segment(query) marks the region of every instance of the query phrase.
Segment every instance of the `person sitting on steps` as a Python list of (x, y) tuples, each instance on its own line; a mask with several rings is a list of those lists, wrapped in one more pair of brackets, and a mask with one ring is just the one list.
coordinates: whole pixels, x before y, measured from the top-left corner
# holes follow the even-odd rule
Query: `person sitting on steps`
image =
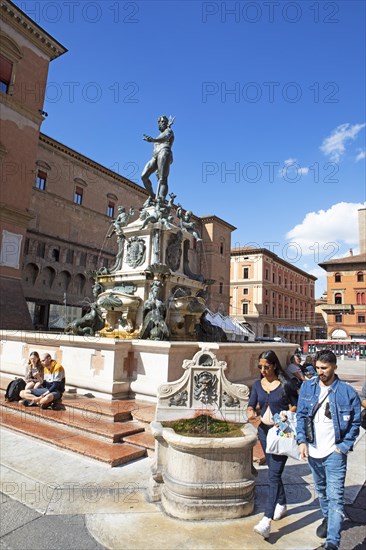
[(65, 372), (63, 366), (52, 359), (50, 353), (44, 353), (41, 358), (41, 363), (44, 368), (44, 379), (41, 387), (30, 389), (26, 389), (20, 392), (20, 397), (24, 400), (23, 404), (26, 406), (39, 406), (43, 409), (48, 408), (50, 405), (57, 406), (57, 402), (59, 402), (65, 389)]
[(44, 370), (40, 360), (40, 357), (37, 351), (30, 352), (30, 354), (26, 369), (25, 378), (26, 385), (24, 389), (28, 390), (41, 387), (43, 382), (43, 376)]

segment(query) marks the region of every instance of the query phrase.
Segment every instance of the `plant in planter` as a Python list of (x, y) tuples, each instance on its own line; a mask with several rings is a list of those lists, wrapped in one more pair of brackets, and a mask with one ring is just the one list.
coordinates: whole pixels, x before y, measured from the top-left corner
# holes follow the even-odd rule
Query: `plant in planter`
[(221, 437), (237, 437), (242, 436), (242, 430), (241, 432), (242, 425), (222, 420), (216, 419), (209, 415), (205, 414), (201, 414), (191, 419), (184, 419), (173, 421), (167, 421), (162, 423), (163, 427), (172, 428), (176, 433), (187, 436)]
[(151, 424), (153, 434), (156, 440), (155, 461), (152, 468), (152, 480), (150, 494), (150, 500), (160, 501), (165, 512), (181, 519), (223, 519), (242, 517), (251, 513), (254, 506), (255, 477), (252, 471), (252, 450), (257, 440), (256, 430), (248, 423), (245, 411), (248, 401), (249, 391), (246, 386), (231, 384), (223, 374), (227, 363), (218, 361), (215, 355), (207, 349), (203, 349), (190, 360), (184, 361), (183, 367), (186, 371), (182, 378), (176, 382), (165, 384), (159, 388), (157, 412), (157, 420)]

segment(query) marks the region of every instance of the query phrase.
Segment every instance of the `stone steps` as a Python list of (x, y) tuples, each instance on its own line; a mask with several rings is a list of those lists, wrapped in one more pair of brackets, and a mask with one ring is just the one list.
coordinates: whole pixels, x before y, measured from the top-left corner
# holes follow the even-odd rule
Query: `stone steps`
[(7, 418), (2, 415), (1, 422), (2, 427), (15, 431), (69, 451), (71, 451), (108, 464), (112, 467), (121, 465), (136, 459), (146, 456), (146, 449), (126, 443), (103, 442), (88, 435), (73, 434), (69, 428), (61, 427), (56, 424), (55, 425), (40, 423), (38, 418), (33, 418), (29, 415), (25, 418), (17, 417)]
[(114, 442), (122, 442), (125, 436), (144, 431), (143, 425), (133, 420), (128, 420), (116, 422), (106, 416), (102, 417), (99, 413), (92, 409), (77, 408), (73, 406), (65, 405), (65, 410), (55, 411), (51, 409), (42, 410), (38, 407), (26, 407), (16, 402), (9, 403), (4, 401), (1, 406), (7, 410), (3, 412), (3, 416), (7, 416), (9, 419), (19, 415), (25, 422), (29, 415), (39, 422), (43, 421), (56, 423), (62, 425), (79, 433), (89, 433), (99, 438), (105, 439)]
[[(3, 427), (23, 434), (66, 450), (78, 453), (108, 464), (112, 467), (127, 463), (152, 453), (154, 446), (154, 437), (144, 429), (149, 429), (146, 422), (152, 413), (150, 403), (137, 402), (133, 400), (121, 400), (111, 401), (64, 392), (62, 403), (63, 410), (41, 409), (37, 407), (27, 407), (17, 402), (5, 402), (4, 397), (7, 385), (11, 379), (5, 376), (0, 376), (1, 413), (0, 422)], [(135, 413), (142, 421), (135, 419)], [(144, 413), (145, 409), (149, 414)]]
[(143, 432), (137, 433), (124, 437), (124, 441), (137, 446), (141, 446), (143, 448), (147, 449), (148, 455), (155, 449), (155, 440), (151, 433)]

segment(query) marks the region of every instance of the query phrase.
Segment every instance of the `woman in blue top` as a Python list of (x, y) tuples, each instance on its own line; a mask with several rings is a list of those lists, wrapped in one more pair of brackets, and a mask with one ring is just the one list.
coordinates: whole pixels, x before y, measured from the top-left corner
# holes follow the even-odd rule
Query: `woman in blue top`
[(247, 410), (248, 420), (257, 417), (256, 410), (259, 406), (261, 423), (258, 427), (258, 436), (265, 455), (268, 467), (269, 493), (265, 509), (264, 516), (258, 524), (254, 527), (254, 531), (267, 539), (270, 533), (271, 520), (279, 520), (287, 514), (286, 497), (281, 477), (287, 460), (287, 456), (277, 455), (266, 453), (266, 443), (268, 430), (274, 425), (271, 416), (284, 410), (296, 411), (297, 399), (297, 392), (282, 368), (278, 358), (274, 351), (270, 350), (260, 353), (258, 368), (261, 373), (261, 378), (255, 382), (252, 388)]

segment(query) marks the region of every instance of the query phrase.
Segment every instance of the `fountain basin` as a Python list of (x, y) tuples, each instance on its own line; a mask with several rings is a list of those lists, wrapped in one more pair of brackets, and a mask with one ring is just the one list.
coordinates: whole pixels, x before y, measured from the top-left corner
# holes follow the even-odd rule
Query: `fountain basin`
[(171, 516), (184, 520), (231, 519), (246, 516), (253, 512), (254, 502), (255, 477), (252, 471), (252, 450), (257, 440), (256, 430), (249, 423), (241, 428), (242, 436), (236, 437), (192, 437), (178, 434), (171, 428), (165, 428), (159, 421), (151, 422), (152, 432), (156, 441), (155, 463), (152, 472), (154, 481), (155, 500), (160, 500), (164, 511)]
[(192, 296), (179, 296), (181, 297), (172, 298), (169, 305), (169, 316), (171, 336), (171, 340), (192, 340), (196, 339), (195, 327), (200, 321), (201, 316), (205, 310), (205, 301), (203, 298)]
[(139, 335), (136, 329), (136, 314), (141, 302), (140, 298), (124, 292), (113, 290), (109, 290), (102, 293), (98, 296), (98, 303), (105, 317), (105, 327), (100, 331), (99, 335), (111, 338), (135, 338)]

